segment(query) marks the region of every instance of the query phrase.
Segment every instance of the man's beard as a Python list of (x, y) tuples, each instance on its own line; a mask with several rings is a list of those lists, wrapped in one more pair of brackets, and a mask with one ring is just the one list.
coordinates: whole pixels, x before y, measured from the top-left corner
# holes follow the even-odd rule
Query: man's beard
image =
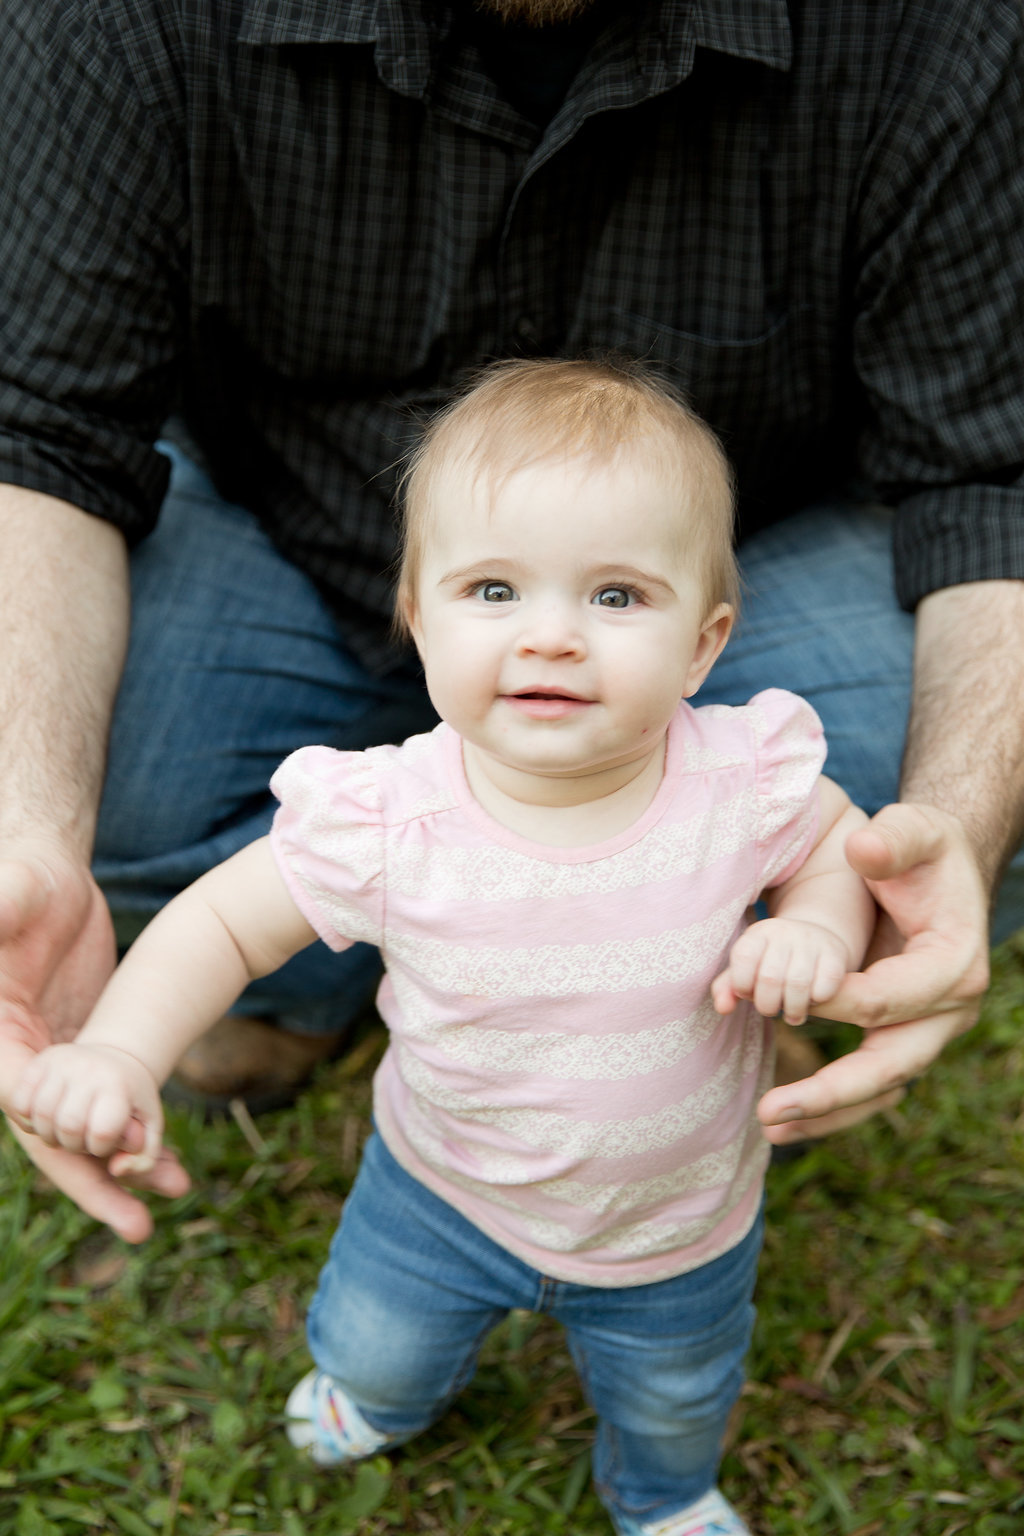
[(521, 24), (536, 28), (561, 24), (575, 20), (593, 8), (596, 0), (476, 0), (478, 8), (483, 12), (502, 21)]

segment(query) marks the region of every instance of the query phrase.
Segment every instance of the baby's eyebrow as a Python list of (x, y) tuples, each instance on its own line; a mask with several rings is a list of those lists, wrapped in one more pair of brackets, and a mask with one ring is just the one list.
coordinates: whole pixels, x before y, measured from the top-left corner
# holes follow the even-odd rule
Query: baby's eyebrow
[(444, 585), (464, 581), (472, 577), (507, 577), (518, 573), (521, 568), (520, 563), (511, 559), (499, 557), (494, 559), (483, 558), (445, 572), (438, 578), (439, 585)]
[(655, 586), (669, 593), (674, 592), (674, 588), (668, 580), (650, 571), (627, 564), (609, 564), (593, 568), (587, 568), (586, 575), (595, 582), (602, 581), (612, 582), (619, 579), (650, 587)]
[[(673, 596), (676, 589), (669, 580), (649, 570), (638, 567), (630, 563), (603, 563), (597, 566), (588, 565), (581, 561), (578, 568), (580, 583), (593, 584), (621, 582), (658, 590)], [(445, 571), (438, 579), (439, 587), (463, 583), (473, 579), (521, 580), (527, 564), (516, 557), (500, 556), (484, 557)]]

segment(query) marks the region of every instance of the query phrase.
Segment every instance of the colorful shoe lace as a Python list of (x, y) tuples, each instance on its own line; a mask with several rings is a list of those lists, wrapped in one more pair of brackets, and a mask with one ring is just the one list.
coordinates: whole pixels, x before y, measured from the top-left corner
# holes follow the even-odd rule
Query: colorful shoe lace
[(286, 1433), (292, 1445), (308, 1451), (312, 1460), (319, 1466), (336, 1466), (368, 1457), (390, 1442), (391, 1437), (371, 1427), (347, 1396), (328, 1374), (314, 1369), (301, 1379), (291, 1391), (286, 1404)]
[(679, 1513), (639, 1527), (644, 1536), (751, 1536), (750, 1529), (717, 1489), (713, 1489), (698, 1501)]

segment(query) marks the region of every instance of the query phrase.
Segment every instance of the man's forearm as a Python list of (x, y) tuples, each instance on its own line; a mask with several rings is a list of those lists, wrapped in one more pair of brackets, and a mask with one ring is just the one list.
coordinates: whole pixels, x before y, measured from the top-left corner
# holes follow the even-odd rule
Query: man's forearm
[(126, 549), (119, 530), (59, 500), (15, 487), (0, 486), (0, 839), (55, 837), (70, 850), (89, 856), (103, 777), (110, 716), (122, 667), (128, 631), (129, 593)]
[(993, 889), (1024, 832), (1024, 581), (986, 581), (952, 587), (930, 594), (917, 611), (913, 706), (903, 767), (901, 799), (934, 805), (953, 814), (963, 823), (989, 889)]

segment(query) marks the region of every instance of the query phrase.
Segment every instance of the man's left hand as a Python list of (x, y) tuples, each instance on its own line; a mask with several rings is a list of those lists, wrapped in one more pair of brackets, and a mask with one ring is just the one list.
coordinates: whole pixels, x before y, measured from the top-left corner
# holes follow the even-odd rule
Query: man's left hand
[(977, 863), (960, 822), (949, 813), (925, 804), (888, 805), (846, 841), (848, 863), (864, 878), (880, 909), (878, 926), (862, 972), (849, 975), (827, 1006), (828, 1017), (860, 1026), (865, 1032), (857, 1050), (828, 1063), (811, 1077), (771, 1089), (761, 1100), (758, 1113), (770, 1142), (783, 1144), (825, 1135), (853, 1124), (903, 1099), (907, 1085), (934, 1061), (948, 1042), (974, 1025), (989, 979), (987, 900)]

